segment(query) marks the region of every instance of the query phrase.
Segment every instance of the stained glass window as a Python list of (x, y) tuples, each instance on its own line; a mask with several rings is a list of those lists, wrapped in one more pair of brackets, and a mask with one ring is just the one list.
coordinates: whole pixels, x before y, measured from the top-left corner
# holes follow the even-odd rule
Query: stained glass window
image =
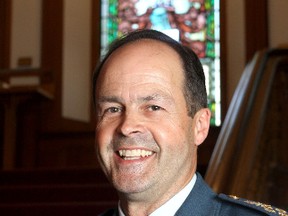
[(221, 123), (221, 103), (220, 80), (220, 0), (101, 0), (101, 55), (104, 55), (109, 44), (115, 39), (128, 32), (139, 29), (150, 28), (161, 31), (194, 50), (202, 62), (206, 78), (206, 85), (208, 96), (208, 103), (212, 113), (211, 125), (219, 126)]

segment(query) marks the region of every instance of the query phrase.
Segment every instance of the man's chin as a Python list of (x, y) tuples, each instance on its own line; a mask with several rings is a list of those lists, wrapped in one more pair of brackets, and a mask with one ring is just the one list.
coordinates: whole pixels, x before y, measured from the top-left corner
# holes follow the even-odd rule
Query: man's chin
[(134, 181), (130, 179), (130, 181), (120, 182), (118, 181), (117, 183), (113, 182), (114, 187), (115, 187), (119, 194), (120, 194), (124, 196), (128, 196), (140, 194), (144, 192), (149, 188), (147, 184), (146, 184), (142, 181)]

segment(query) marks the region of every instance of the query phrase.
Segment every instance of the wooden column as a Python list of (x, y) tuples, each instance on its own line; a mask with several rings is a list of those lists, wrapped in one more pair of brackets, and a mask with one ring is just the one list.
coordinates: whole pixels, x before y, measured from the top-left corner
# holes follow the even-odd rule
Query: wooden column
[(0, 3), (0, 69), (9, 68), (10, 60), (10, 46), (11, 26), (11, 0), (1, 0)]
[(246, 45), (246, 62), (249, 62), (257, 51), (267, 48), (268, 48), (269, 44), (268, 31), (268, 5), (267, 0), (245, 0), (245, 22), (246, 30), (245, 28), (246, 33), (245, 37)]

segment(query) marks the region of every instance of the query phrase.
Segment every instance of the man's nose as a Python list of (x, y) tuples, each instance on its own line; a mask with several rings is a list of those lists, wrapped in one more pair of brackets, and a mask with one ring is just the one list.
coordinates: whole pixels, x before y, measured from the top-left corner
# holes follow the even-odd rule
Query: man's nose
[(122, 118), (118, 128), (118, 132), (125, 136), (131, 136), (135, 135), (139, 133), (143, 133), (145, 128), (143, 123), (144, 123), (142, 119), (141, 118), (140, 114), (134, 113), (125, 113)]

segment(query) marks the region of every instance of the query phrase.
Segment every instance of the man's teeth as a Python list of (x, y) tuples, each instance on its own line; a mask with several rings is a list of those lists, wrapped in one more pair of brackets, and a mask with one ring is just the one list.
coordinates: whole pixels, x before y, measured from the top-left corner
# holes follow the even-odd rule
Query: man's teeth
[(134, 149), (136, 150), (119, 150), (119, 155), (124, 158), (129, 157), (147, 157), (153, 154), (153, 152), (151, 151), (144, 150), (138, 149)]

